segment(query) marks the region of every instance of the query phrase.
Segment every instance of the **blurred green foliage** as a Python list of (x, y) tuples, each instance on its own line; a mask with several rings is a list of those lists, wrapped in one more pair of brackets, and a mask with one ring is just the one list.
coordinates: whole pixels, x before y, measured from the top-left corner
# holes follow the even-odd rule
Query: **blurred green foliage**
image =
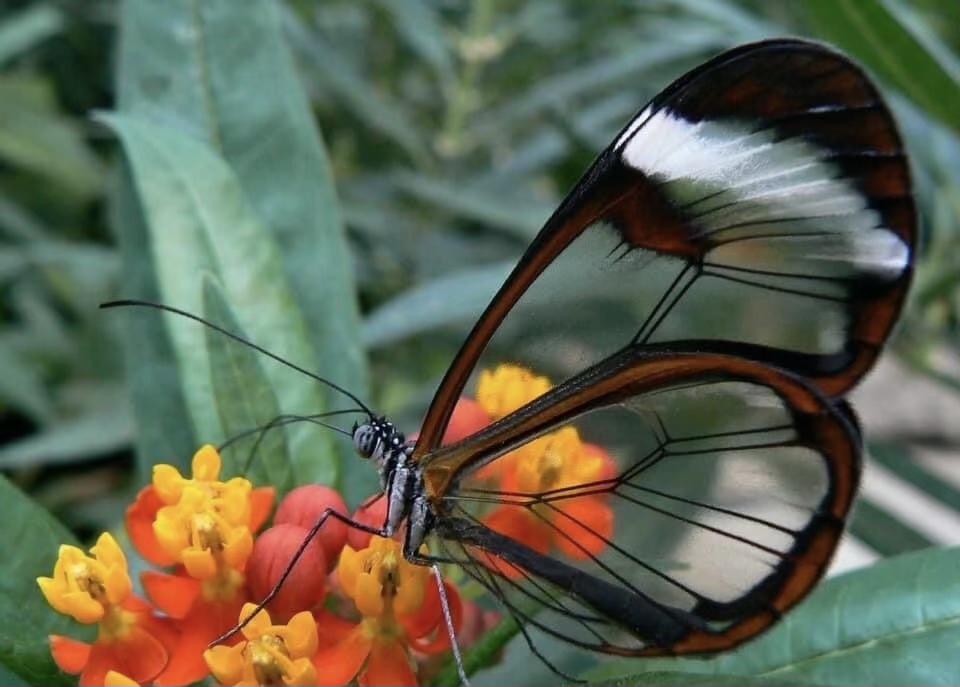
[[(371, 405), (413, 427), (462, 337), (527, 242), (592, 159), (639, 106), (680, 73), (731, 45), (778, 35), (801, 35), (832, 42), (861, 61), (881, 82), (900, 120), (912, 158), (924, 231), (913, 294), (892, 349), (917, 377), (954, 396), (960, 393), (960, 57), (960, 11), (954, 0), (695, 1), (474, 0), (461, 3), (424, 0), (290, 0), (245, 21), (276, 23), (281, 40), (265, 44), (267, 33), (208, 24), (212, 93), (189, 81), (162, 81), (196, 56), (152, 51), (151, 32), (163, 27), (188, 44), (198, 36), (182, 34), (159, 3), (151, 19), (140, 3), (103, 0), (75, 3), (37, 0), (3, 3), (0, 16), (0, 466), (11, 482), (82, 537), (116, 526), (122, 509), (157, 459), (185, 462), (200, 436), (235, 432), (238, 413), (253, 423), (308, 397), (315, 413), (329, 400), (306, 388), (276, 397), (239, 398), (222, 374), (214, 392), (235, 399), (199, 421), (193, 413), (208, 390), (168, 384), (172, 351), (185, 345), (146, 312), (98, 312), (97, 304), (112, 297), (152, 297), (229, 322), (261, 344), (286, 321), (297, 333), (298, 361), (356, 390)], [(250, 229), (245, 235), (278, 286), (247, 311), (233, 312), (222, 296), (242, 287), (242, 275), (221, 261), (229, 246), (206, 245), (195, 266), (209, 274), (201, 289), (180, 282), (180, 271), (149, 276), (139, 221), (170, 209), (181, 181), (193, 190), (213, 175), (239, 199), (227, 219)], [(166, 172), (141, 185), (161, 135), (118, 117), (92, 120), (92, 111), (117, 109), (136, 116), (159, 114), (207, 144), (227, 162), (207, 160), (176, 138), (164, 139), (160, 151), (178, 150)], [(372, 482), (346, 466), (343, 443), (330, 447), (331, 461), (310, 474), (294, 441), (275, 449), (312, 478), (345, 481), (355, 502)], [(957, 429), (932, 424), (884, 436), (884, 452), (908, 452), (912, 440), (931, 436), (957, 450)], [(903, 459), (888, 465), (937, 500), (956, 504), (957, 491)], [(250, 134), (271, 106), (289, 115), (296, 125), (266, 143)], [(211, 341), (209, 360), (190, 363), (222, 369), (255, 365)], [(261, 60), (255, 82), (239, 82), (230, 61), (246, 54)], [(881, 541), (892, 529), (868, 507), (859, 531)], [(895, 554), (926, 543), (907, 527), (882, 554)], [(325, 145), (302, 115), (298, 82), (304, 87)], [(183, 213), (197, 219), (191, 241), (204, 234), (203, 196)], [(117, 135), (124, 140), (128, 161), (118, 157)], [(279, 232), (280, 239), (264, 239), (263, 225)], [(309, 231), (328, 238), (300, 244)], [(124, 369), (119, 341), (128, 340)], [(133, 379), (133, 403), (124, 379)]]

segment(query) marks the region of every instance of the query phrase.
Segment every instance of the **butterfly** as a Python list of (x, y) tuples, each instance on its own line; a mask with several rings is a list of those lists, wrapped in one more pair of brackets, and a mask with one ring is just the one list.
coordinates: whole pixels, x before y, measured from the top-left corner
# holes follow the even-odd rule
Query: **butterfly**
[[(828, 47), (802, 40), (780, 39), (744, 45), (716, 57), (669, 84), (620, 131), (546, 222), (469, 334), (439, 386), (414, 445), (397, 442), (392, 425), (374, 419), (354, 432), (362, 452), (377, 459), (389, 505), (389, 531), (407, 522), (405, 549), (412, 558), (454, 563), (495, 595), (524, 623), (586, 649), (620, 655), (702, 654), (729, 649), (767, 629), (808, 593), (828, 568), (855, 498), (861, 471), (862, 435), (855, 415), (843, 397), (871, 368), (897, 320), (910, 282), (917, 220), (907, 160), (893, 117), (869, 77), (851, 60)], [(485, 428), (451, 445), (441, 445), (456, 402), (499, 332), (520, 327), (532, 332), (528, 347), (562, 358), (560, 384)], [(514, 450), (574, 421), (608, 439), (616, 464), (615, 473), (539, 491), (474, 484), (478, 475)], [(492, 504), (545, 524), (573, 555), (536, 549), (476, 514)], [(610, 532), (578, 522), (578, 503), (603, 497), (614, 513)], [(593, 343), (568, 346), (572, 330)], [(416, 552), (429, 538), (432, 553), (425, 558)], [(616, 316), (597, 319), (605, 304)], [(650, 283), (663, 285), (652, 299)]]
[[(591, 651), (632, 656), (703, 654), (730, 649), (766, 630), (809, 593), (828, 568), (854, 502), (861, 473), (862, 435), (856, 416), (843, 396), (872, 368), (898, 318), (912, 277), (917, 221), (907, 158), (892, 115), (871, 79), (852, 60), (826, 46), (802, 40), (778, 38), (734, 48), (697, 67), (668, 86), (626, 124), (546, 222), (470, 332), (436, 391), (415, 442), (408, 442), (391, 422), (372, 413), (351, 432), (358, 452), (376, 463), (389, 510), (381, 535), (403, 534), (405, 556), (422, 564), (454, 564), (498, 599), (524, 625)], [(457, 401), (485, 360), (506, 355), (548, 367), (558, 384), (461, 441), (443, 444)], [(587, 471), (588, 451), (562, 466), (523, 456), (523, 450), (569, 427), (605, 445), (607, 469)], [(522, 535), (524, 521), (549, 532), (554, 545), (533, 544)], [(602, 503), (603, 523), (582, 519), (587, 503)], [(502, 481), (490, 477), (507, 464), (528, 476)]]

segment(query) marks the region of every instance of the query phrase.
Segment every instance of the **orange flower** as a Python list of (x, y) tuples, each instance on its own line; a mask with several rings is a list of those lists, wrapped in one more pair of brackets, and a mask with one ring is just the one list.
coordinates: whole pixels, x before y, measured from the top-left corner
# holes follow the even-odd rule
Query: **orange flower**
[(220, 482), (221, 459), (213, 446), (204, 446), (193, 456), (193, 478), (184, 478), (171, 466), (159, 465), (154, 468), (153, 484), (143, 491), (128, 512), (127, 524), (132, 541), (145, 558), (156, 564), (177, 566), (173, 575), (149, 571), (142, 574), (141, 579), (149, 597), (159, 609), (177, 621), (183, 630), (166, 669), (156, 679), (156, 684), (187, 684), (202, 679), (209, 672), (202, 653), (210, 643), (234, 627), (239, 611), (249, 599), (244, 570), (253, 547), (253, 533), (264, 523), (272, 506), (274, 491), (270, 489), (253, 489), (249, 481), (241, 478)]
[(113, 671), (129, 675), (137, 682), (148, 682), (161, 672), (168, 661), (169, 649), (176, 640), (176, 634), (167, 620), (156, 617), (145, 603), (131, 593), (132, 587), (124, 554), (110, 534), (104, 532), (91, 550), (91, 557), (72, 546), (61, 546), (53, 578), (38, 578), (38, 583), (44, 595), (53, 608), (85, 624), (99, 623), (98, 640), (90, 644), (59, 636), (50, 636), (52, 656), (63, 672), (80, 675), (79, 685), (105, 685), (107, 673)]
[[(612, 478), (617, 472), (613, 458), (599, 447), (582, 443), (576, 429), (568, 426), (532, 442), (521, 449), (523, 458), (513, 463), (503, 476), (503, 490), (517, 494), (539, 495), (550, 492), (553, 496), (547, 503), (503, 503), (484, 518), (484, 523), (492, 529), (523, 543), (542, 554), (554, 547), (574, 560), (584, 560), (602, 552), (613, 533), (614, 517), (603, 482)], [(519, 576), (521, 571), (491, 556), (485, 556), (497, 569), (511, 577)]]
[[(546, 377), (535, 375), (527, 369), (514, 365), (500, 365), (491, 372), (485, 370), (480, 373), (476, 391), (477, 402), (491, 422), (499, 420), (542, 395), (551, 389), (552, 385)], [(500, 457), (479, 469), (475, 477), (482, 480), (500, 479), (517, 465), (542, 452), (542, 439), (538, 439)], [(468, 418), (473, 422), (479, 422), (483, 416), (473, 412)], [(474, 432), (480, 430), (484, 424), (473, 428)], [(460, 424), (464, 424), (467, 420), (458, 418)], [(460, 410), (459, 404), (455, 411), (455, 416)]]
[(141, 579), (148, 596), (158, 609), (169, 615), (182, 630), (178, 640), (172, 650), (167, 668), (155, 680), (156, 685), (181, 685), (195, 682), (205, 677), (209, 672), (202, 654), (212, 642), (233, 628), (244, 604), (250, 601), (243, 573), (229, 568), (222, 568), (214, 578), (202, 581), (192, 578), (181, 570), (172, 575), (149, 571), (142, 573)]
[[(204, 658), (217, 680), (226, 685), (276, 685), (305, 686), (318, 684), (315, 667), (311, 660), (316, 653), (318, 641), (316, 624), (309, 612), (302, 612), (294, 616), (287, 625), (273, 625), (267, 612), (263, 609), (245, 625), (242, 631), (245, 640), (233, 646), (218, 646), (204, 652)], [(253, 604), (246, 604), (238, 618), (241, 622), (252, 614), (257, 607)]]
[[(222, 464), (219, 454), (214, 447), (206, 445), (195, 453), (192, 463), (193, 479), (183, 478), (173, 466), (155, 465), (152, 484), (141, 491), (133, 505), (127, 510), (126, 525), (134, 547), (148, 561), (159, 566), (170, 566), (187, 562), (199, 572), (209, 568), (209, 554), (203, 551), (203, 540), (217, 548), (224, 546), (235, 553), (238, 546), (244, 545), (243, 527), (250, 533), (260, 529), (270, 515), (275, 495), (273, 487), (252, 489), (248, 480), (235, 478), (225, 483), (218, 480)], [(186, 493), (186, 500), (203, 501), (205, 497), (212, 503), (216, 512), (211, 518), (216, 522), (202, 518), (177, 522), (175, 512), (166, 511), (157, 525), (160, 512), (169, 506), (177, 506)], [(234, 529), (228, 534), (229, 542), (209, 542), (210, 530), (216, 525), (221, 527), (225, 524)], [(188, 539), (193, 546), (186, 546)]]
[(476, 400), (494, 422), (499, 420), (549, 391), (553, 386), (546, 377), (536, 375), (521, 366), (505, 364), (497, 367), (492, 372), (484, 370), (480, 373), (476, 393)]
[[(317, 619), (321, 641), (329, 639), (337, 643), (320, 651), (315, 660), (320, 684), (344, 685), (356, 678), (360, 685), (416, 685), (411, 651), (434, 655), (449, 648), (449, 636), (443, 617), (439, 593), (429, 568), (412, 564), (403, 558), (400, 544), (393, 540), (373, 536), (368, 548), (358, 552), (348, 546), (343, 549), (337, 571), (339, 582), (344, 593), (353, 600), (363, 620), (355, 626), (325, 612)], [(460, 603), (454, 587), (445, 584), (445, 592), (450, 602), (455, 624), (459, 623)]]

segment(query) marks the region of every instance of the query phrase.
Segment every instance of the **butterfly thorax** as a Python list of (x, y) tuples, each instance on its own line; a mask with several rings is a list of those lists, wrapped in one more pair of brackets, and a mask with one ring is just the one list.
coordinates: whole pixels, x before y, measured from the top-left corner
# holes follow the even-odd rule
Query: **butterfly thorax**
[(435, 517), (426, 494), (421, 468), (412, 460), (414, 446), (406, 441), (405, 435), (384, 417), (371, 417), (367, 422), (354, 427), (352, 437), (358, 454), (375, 462), (378, 470), (381, 490), (387, 499), (387, 517), (383, 529), (385, 536), (392, 536), (399, 531), (403, 523), (408, 523), (404, 548), (406, 553), (416, 553), (432, 528)]

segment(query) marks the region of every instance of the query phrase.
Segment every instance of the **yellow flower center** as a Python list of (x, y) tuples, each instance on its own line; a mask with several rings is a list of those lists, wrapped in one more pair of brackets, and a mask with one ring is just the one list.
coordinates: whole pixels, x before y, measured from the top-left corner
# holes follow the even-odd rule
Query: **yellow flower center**
[(285, 669), (289, 664), (290, 655), (282, 639), (273, 635), (265, 635), (254, 641), (248, 643), (245, 650), (246, 657), (250, 662), (258, 685), (284, 685)]
[(354, 600), (361, 615), (370, 618), (382, 618), (388, 621), (393, 619), (395, 613), (406, 614), (417, 612), (423, 603), (425, 582), (428, 570), (410, 563), (402, 557), (400, 544), (390, 539), (372, 537), (368, 548), (358, 552), (348, 547), (342, 552), (338, 566), (338, 574), (342, 589)]
[(95, 570), (88, 563), (86, 558), (71, 565), (67, 571), (67, 576), (79, 590), (88, 593), (93, 600), (103, 604), (108, 604), (105, 585), (102, 580)]
[(198, 548), (205, 549), (215, 553), (223, 550), (223, 540), (220, 533), (216, 519), (212, 513), (208, 512), (202, 512), (194, 515), (192, 519), (192, 543)]
[(398, 567), (397, 557), (392, 550), (382, 555), (375, 554), (368, 559), (364, 567), (365, 572), (374, 575), (379, 581), (381, 590), (380, 594), (383, 599), (391, 598), (397, 595), (398, 587), (401, 583)]
[(242, 632), (246, 640), (237, 646), (218, 646), (204, 652), (204, 658), (219, 683), (226, 684), (283, 686), (312, 685), (317, 684), (316, 672), (311, 660), (317, 650), (317, 630), (315, 621), (309, 612), (298, 613), (285, 625), (272, 625), (267, 611), (261, 611), (251, 618), (256, 605), (247, 603), (240, 614), (240, 620), (250, 619)]

